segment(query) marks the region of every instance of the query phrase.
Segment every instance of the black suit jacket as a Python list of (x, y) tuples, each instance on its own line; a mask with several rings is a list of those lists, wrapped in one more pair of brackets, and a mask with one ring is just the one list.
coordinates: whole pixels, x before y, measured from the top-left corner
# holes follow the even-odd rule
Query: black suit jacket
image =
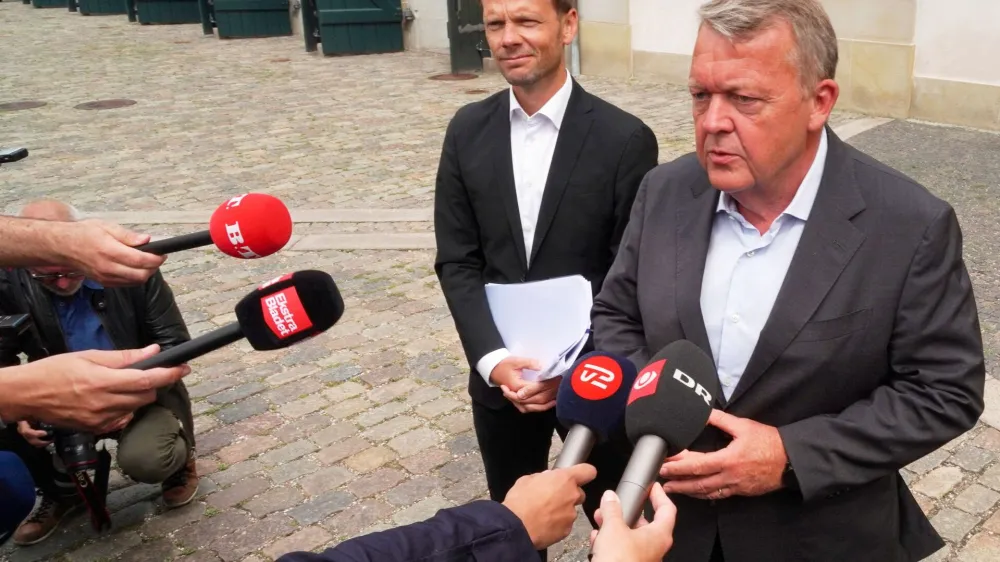
[[(888, 562), (921, 559), (944, 545), (899, 476), (899, 469), (929, 453), (973, 426), (984, 408), (985, 366), (980, 328), (971, 283), (963, 261), (961, 233), (953, 208), (913, 181), (843, 143), (828, 129), (829, 146), (824, 175), (812, 210), (778, 297), (741, 379), (728, 402), (721, 396), (716, 408), (777, 427), (802, 491), (784, 489), (759, 497), (739, 497), (713, 502), (675, 496), (679, 512), (671, 561), (707, 561), (718, 529), (727, 562), (803, 560)], [(595, 341), (599, 349), (628, 354), (640, 365), (666, 344), (679, 339), (690, 340), (712, 355), (700, 307), (700, 290), (718, 194), (694, 154), (656, 168), (643, 181), (618, 257), (594, 306)], [(709, 427), (689, 449), (707, 452), (725, 447), (729, 436)]]
[(579, 274), (588, 279), (597, 293), (613, 260), (642, 176), (657, 164), (658, 150), (654, 133), (637, 118), (588, 93), (573, 80), (572, 91), (557, 140), (539, 212), (529, 268), (518, 211), (511, 155), (509, 90), (505, 90), (459, 109), (447, 127), (436, 183), (434, 220), (437, 246), (436, 271), (472, 371), (469, 391), (473, 399), (495, 409), (507, 403), (499, 389), (489, 387), (475, 370), (475, 363), (488, 353), (505, 346), (492, 318), (485, 294), (485, 284), (523, 282)]

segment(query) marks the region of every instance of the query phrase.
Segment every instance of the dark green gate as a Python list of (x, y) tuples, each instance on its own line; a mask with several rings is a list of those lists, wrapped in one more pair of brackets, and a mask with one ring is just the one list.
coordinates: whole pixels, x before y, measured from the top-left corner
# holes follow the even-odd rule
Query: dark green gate
[(68, 6), (67, 0), (31, 0), (32, 6), (36, 8), (67, 8)]
[(215, 22), (219, 38), (262, 37), (284, 36), (291, 35), (292, 31), (289, 8), (289, 0), (214, 0), (214, 8)]
[(121, 0), (78, 0), (76, 4), (77, 9), (82, 15), (101, 14), (126, 14), (126, 4)]
[(327, 55), (346, 55), (397, 52), (404, 51), (401, 0), (312, 0), (304, 3), (304, 32), (307, 51), (315, 50), (316, 42), (322, 43), (322, 54)]
[(125, 0), (133, 4), (137, 20), (141, 24), (177, 24), (198, 23), (202, 21), (198, 0)]
[(449, 18), (448, 23), (448, 31), (452, 72), (456, 73), (482, 70), (483, 66), (482, 58), (489, 55), (480, 0), (447, 0), (449, 4), (448, 9)]

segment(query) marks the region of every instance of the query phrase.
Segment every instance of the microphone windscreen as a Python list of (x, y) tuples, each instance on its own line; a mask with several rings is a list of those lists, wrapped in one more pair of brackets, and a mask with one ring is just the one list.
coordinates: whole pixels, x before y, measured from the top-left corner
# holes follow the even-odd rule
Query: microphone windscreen
[(235, 313), (242, 332), (255, 350), (271, 350), (286, 347), (325, 331), (334, 325), (344, 313), (344, 302), (331, 276), (325, 272), (313, 270), (305, 270), (281, 276), (263, 284), (245, 297), (236, 305)]
[(667, 456), (672, 456), (687, 448), (703, 431), (710, 415), (715, 397), (721, 391), (713, 359), (693, 343), (687, 340), (678, 340), (666, 346), (652, 358), (647, 366), (640, 370), (628, 398), (625, 416), (626, 431), (630, 440), (634, 443), (643, 435), (655, 435), (667, 442)]
[(278, 199), (269, 195), (257, 193), (249, 193), (234, 197), (219, 206), (211, 216), (209, 230), (213, 243), (224, 253), (237, 258), (252, 259), (268, 256), (282, 249), (289, 242), (292, 232), (292, 221), (289, 209)]
[(626, 358), (610, 353), (596, 351), (579, 358), (569, 373), (563, 376), (557, 395), (556, 412), (558, 420), (567, 428), (579, 424), (591, 429), (595, 434), (599, 443), (607, 440), (609, 435), (624, 422), (626, 400), (638, 372), (633, 363)]

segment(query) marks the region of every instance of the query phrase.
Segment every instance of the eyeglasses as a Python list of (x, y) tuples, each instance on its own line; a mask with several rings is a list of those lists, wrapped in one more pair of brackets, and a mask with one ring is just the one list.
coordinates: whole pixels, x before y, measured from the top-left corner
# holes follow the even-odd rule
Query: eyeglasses
[(63, 278), (70, 279), (78, 279), (84, 277), (84, 274), (79, 272), (69, 272), (67, 273), (32, 273), (30, 274), (33, 279), (41, 281), (52, 280), (58, 280)]

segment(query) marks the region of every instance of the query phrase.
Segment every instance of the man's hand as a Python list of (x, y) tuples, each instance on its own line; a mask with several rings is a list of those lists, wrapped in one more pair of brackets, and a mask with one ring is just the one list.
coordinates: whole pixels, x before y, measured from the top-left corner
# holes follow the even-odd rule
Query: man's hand
[(672, 480), (663, 485), (665, 493), (679, 493), (702, 499), (718, 500), (735, 495), (754, 496), (762, 495), (781, 488), (782, 475), (787, 462), (787, 457), (777, 428), (728, 414), (719, 410), (713, 410), (707, 422), (731, 435), (734, 439), (725, 449), (710, 453), (703, 453), (686, 451), (667, 459), (660, 469), (660, 476)]
[(150, 242), (150, 235), (133, 232), (119, 225), (96, 220), (86, 220), (77, 222), (58, 223), (65, 231), (65, 236), (56, 241), (59, 253), (67, 264), (84, 273), (88, 277), (108, 286), (135, 285), (145, 282), (165, 261), (166, 257), (140, 251), (133, 247)]
[(556, 405), (556, 398), (562, 377), (561, 376), (538, 382), (526, 382), (516, 393), (504, 388), (504, 396), (509, 400), (522, 412), (541, 412), (550, 409)]
[(596, 468), (588, 464), (579, 464), (568, 468), (551, 470), (521, 477), (508, 492), (503, 504), (520, 519), (537, 549), (544, 549), (566, 538), (570, 533), (577, 516), (576, 506), (583, 503), (585, 496), (582, 486), (593, 480), (597, 474)]
[(56, 355), (24, 365), (6, 368), (0, 376), (0, 417), (9, 420), (38, 420), (63, 428), (97, 432), (126, 417), (139, 408), (154, 401), (156, 397), (156, 389), (174, 383), (190, 372), (188, 365), (146, 370), (124, 369), (129, 365), (154, 355), (160, 350), (156, 344), (140, 350), (102, 351), (95, 350)]
[(600, 507), (595, 513), (595, 519), (600, 527), (600, 531), (591, 531), (590, 539), (594, 562), (660, 562), (672, 546), (672, 535), (676, 518), (676, 508), (666, 495), (660, 486), (652, 485), (650, 493), (650, 498), (655, 511), (652, 524), (640, 517), (635, 530), (630, 529), (624, 522), (620, 501), (615, 492), (609, 490), (604, 493)]
[(17, 425), (18, 431), (25, 439), (28, 443), (37, 448), (43, 448), (52, 442), (47, 440), (48, 432), (32, 428), (28, 422), (24, 421), (19, 421)]
[[(541, 370), (542, 366), (537, 360), (523, 357), (509, 356), (496, 365), (490, 375), (490, 380), (502, 390), (506, 398), (511, 401), (521, 413), (546, 411), (555, 405), (554, 399), (547, 399), (547, 394), (535, 386), (545, 383), (530, 383), (523, 380), (523, 369)], [(519, 393), (522, 389), (526, 390), (527, 401), (519, 398)]]

